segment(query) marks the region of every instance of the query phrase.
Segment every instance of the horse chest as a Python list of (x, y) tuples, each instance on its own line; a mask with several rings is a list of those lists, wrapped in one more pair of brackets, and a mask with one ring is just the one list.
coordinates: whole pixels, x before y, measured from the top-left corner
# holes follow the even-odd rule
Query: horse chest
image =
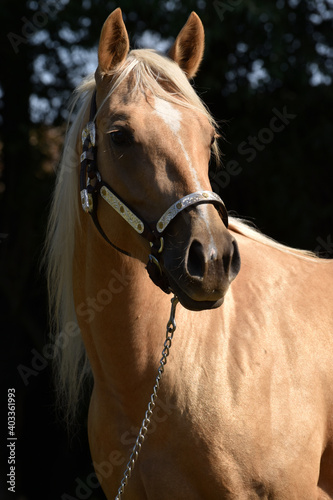
[[(294, 428), (289, 435), (284, 424), (279, 429), (271, 430), (268, 421), (261, 415), (258, 407), (249, 413), (238, 407), (232, 412), (229, 408), (223, 416), (217, 414), (213, 405), (205, 411), (199, 410), (195, 416), (183, 413), (176, 423), (170, 416), (170, 426), (166, 425), (158, 445), (147, 452), (140, 468), (148, 498), (155, 498), (158, 490), (160, 499), (175, 499), (246, 500), (265, 499), (288, 500), (316, 500), (320, 498), (317, 494), (318, 468), (320, 460), (316, 436), (304, 428), (294, 438)], [(255, 411), (259, 411), (255, 421), (253, 418)]]
[(189, 377), (182, 387), (178, 386), (169, 407), (169, 416), (163, 423), (162, 438), (156, 433), (156, 448), (152, 450), (151, 456), (146, 458), (143, 470), (144, 483), (148, 489), (154, 485), (158, 488), (165, 481), (166, 497), (196, 499), (202, 498), (234, 500), (268, 499), (287, 500), (316, 500), (320, 498), (317, 493), (318, 473), (322, 449), (323, 425), (318, 413), (318, 402), (308, 400), (302, 387), (294, 388), (286, 383), (283, 394), (279, 392), (280, 385), (274, 380), (267, 381), (264, 377), (249, 377), (238, 383), (238, 388), (227, 382), (229, 376), (225, 372), (220, 381), (209, 385), (198, 376), (194, 381)]

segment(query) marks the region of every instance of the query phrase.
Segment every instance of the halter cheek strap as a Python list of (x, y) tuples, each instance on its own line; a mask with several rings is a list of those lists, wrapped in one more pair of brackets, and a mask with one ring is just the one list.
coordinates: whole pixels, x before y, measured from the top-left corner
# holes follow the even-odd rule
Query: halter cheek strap
[(146, 268), (150, 277), (157, 286), (167, 293), (171, 291), (168, 279), (161, 266), (160, 261), (164, 246), (163, 236), (170, 222), (185, 209), (204, 203), (212, 203), (217, 209), (224, 224), (228, 228), (228, 213), (222, 200), (217, 194), (210, 191), (199, 191), (186, 195), (168, 208), (157, 222), (148, 223), (130, 207), (120, 197), (107, 183), (103, 181), (97, 167), (97, 159), (96, 129), (94, 120), (96, 113), (96, 91), (92, 98), (89, 121), (82, 132), (82, 147), (80, 177), (80, 192), (82, 208), (85, 212), (90, 214), (97, 229), (106, 241), (116, 250), (128, 256), (132, 257), (131, 253), (120, 248), (111, 242), (99, 223), (97, 212), (99, 195), (140, 235), (150, 242), (151, 250)]

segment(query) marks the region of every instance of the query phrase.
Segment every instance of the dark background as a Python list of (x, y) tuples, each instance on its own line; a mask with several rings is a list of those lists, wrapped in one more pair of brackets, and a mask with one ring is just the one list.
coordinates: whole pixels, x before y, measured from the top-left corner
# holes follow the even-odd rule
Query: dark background
[[(84, 498), (95, 500), (104, 496), (89, 479), (92, 469), (86, 438), (85, 420), (86, 408), (82, 410), (81, 424), (68, 436), (55, 411), (50, 365), (37, 355), (48, 341), (46, 285), (40, 263), (48, 210), (54, 182), (54, 168), (58, 162), (67, 114), (66, 107), (73, 88), (88, 71), (92, 71), (101, 26), (108, 14), (117, 6), (121, 6), (133, 48), (144, 44), (140, 36), (150, 43), (165, 41), (165, 50), (170, 45), (193, 9), (200, 15), (206, 30), (205, 58), (195, 82), (195, 88), (221, 123), (225, 169), (211, 176), (213, 187), (223, 198), (228, 208), (252, 221), (267, 234), (286, 244), (315, 251), (325, 257), (333, 257), (332, 200), (333, 133), (332, 115), (333, 103), (333, 1), (283, 0), (168, 1), (121, 1), (117, 3), (105, 0), (2, 0), (0, 10), (2, 33), (0, 47), (0, 204), (1, 384), (0, 401), (6, 417), (7, 389), (16, 388), (16, 494), (8, 495), (6, 481), (8, 470), (6, 451), (1, 468), (0, 497), (24, 500), (70, 500)], [(4, 418), (0, 432), (2, 439), (7, 437), (7, 424)], [(271, 120), (280, 113), (285, 115), (284, 122)], [(22, 378), (22, 366), (30, 370)]]

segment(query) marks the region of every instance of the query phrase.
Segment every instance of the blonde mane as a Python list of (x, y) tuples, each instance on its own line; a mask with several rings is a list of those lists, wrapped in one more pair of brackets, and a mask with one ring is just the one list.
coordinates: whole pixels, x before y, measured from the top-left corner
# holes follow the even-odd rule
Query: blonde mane
[[(53, 340), (56, 346), (54, 364), (59, 403), (64, 412), (68, 422), (75, 416), (85, 379), (90, 377), (90, 368), (77, 323), (73, 295), (72, 276), (74, 252), (74, 240), (75, 228), (79, 222), (78, 169), (80, 153), (77, 149), (78, 136), (84, 124), (83, 120), (96, 86), (94, 75), (90, 75), (75, 89), (71, 113), (79, 104), (79, 109), (67, 133), (61, 162), (58, 169), (56, 183), (48, 225), (45, 254), (47, 266), (48, 287)], [(176, 63), (152, 50), (131, 50), (124, 64), (113, 73), (113, 85), (104, 101), (97, 112), (97, 114), (108, 98), (130, 74), (134, 76), (135, 85), (132, 92), (149, 92), (158, 97), (202, 112), (215, 128), (216, 122), (190, 84), (185, 75)], [(263, 244), (300, 257), (313, 260), (315, 256), (311, 253), (286, 247), (274, 241), (235, 218), (230, 218), (230, 229), (235, 231)], [(218, 146), (215, 146), (215, 156), (219, 158)]]

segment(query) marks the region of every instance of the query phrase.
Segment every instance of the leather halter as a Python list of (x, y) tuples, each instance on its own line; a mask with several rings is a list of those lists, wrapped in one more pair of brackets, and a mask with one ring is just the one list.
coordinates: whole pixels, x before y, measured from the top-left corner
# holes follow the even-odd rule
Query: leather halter
[(99, 222), (97, 212), (99, 195), (139, 234), (149, 241), (151, 250), (146, 268), (150, 277), (157, 286), (167, 293), (171, 292), (169, 281), (160, 264), (160, 259), (163, 251), (164, 243), (163, 235), (170, 222), (186, 208), (204, 203), (212, 203), (217, 209), (224, 224), (228, 228), (228, 213), (222, 200), (217, 194), (210, 191), (200, 191), (186, 195), (175, 203), (156, 221), (148, 223), (127, 204), (121, 198), (107, 183), (103, 181), (97, 167), (97, 151), (95, 117), (97, 107), (95, 90), (91, 101), (89, 121), (82, 131), (82, 147), (80, 177), (80, 191), (82, 208), (85, 212), (90, 214), (97, 229), (106, 241), (116, 250), (128, 256), (132, 257), (131, 253), (120, 248), (109, 240)]

